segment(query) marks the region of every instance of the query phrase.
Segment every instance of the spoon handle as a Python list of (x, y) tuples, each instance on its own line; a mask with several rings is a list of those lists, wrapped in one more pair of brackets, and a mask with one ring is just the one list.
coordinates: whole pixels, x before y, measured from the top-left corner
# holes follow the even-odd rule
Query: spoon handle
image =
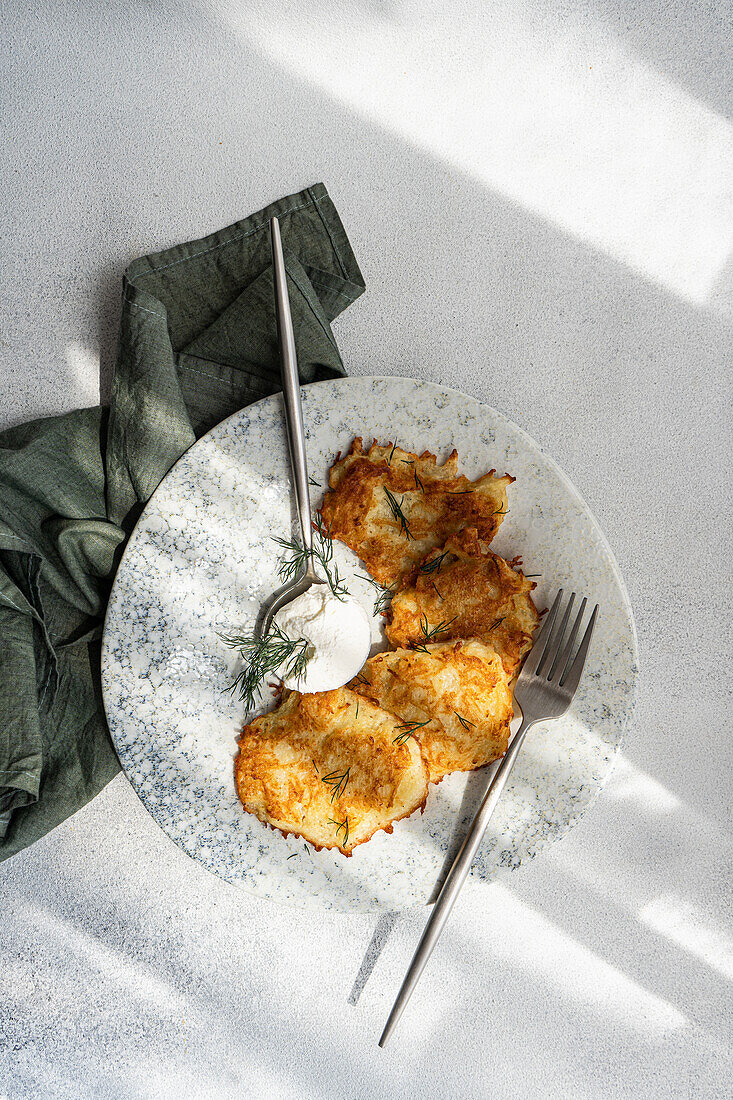
[(281, 362), (281, 373), (287, 432), (298, 515), (300, 523), (303, 545), (309, 554), (307, 574), (313, 573), (312, 552), (312, 523), (304, 428), (293, 326), (290, 308), (285, 265), (278, 219), (273, 217), (270, 221), (277, 322)]

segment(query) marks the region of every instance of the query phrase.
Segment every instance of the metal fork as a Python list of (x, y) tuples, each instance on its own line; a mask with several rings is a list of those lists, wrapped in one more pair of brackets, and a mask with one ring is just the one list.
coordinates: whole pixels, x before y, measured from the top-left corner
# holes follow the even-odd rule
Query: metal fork
[(536, 722), (560, 718), (568, 709), (577, 689), (586, 660), (598, 612), (598, 604), (594, 609), (577, 652), (574, 656), (573, 649), (588, 602), (584, 597), (570, 633), (565, 637), (576, 596), (573, 592), (560, 619), (563, 592), (560, 588), (518, 678), (514, 690), (514, 695), (522, 710), (523, 720), (502, 760), (494, 764), (487, 791), (441, 889), (379, 1042), (380, 1048), (385, 1045), (401, 1016), (447, 921), (448, 917), (470, 869), (491, 817), (502, 793), (529, 729)]

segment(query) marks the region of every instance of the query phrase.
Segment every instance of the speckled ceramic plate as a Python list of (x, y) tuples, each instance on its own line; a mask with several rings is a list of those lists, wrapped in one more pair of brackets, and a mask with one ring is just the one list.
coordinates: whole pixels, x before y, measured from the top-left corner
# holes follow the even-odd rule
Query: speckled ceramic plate
[[(252, 628), (261, 600), (277, 586), (278, 553), (271, 536), (290, 536), (292, 523), (288, 457), (280, 397), (272, 397), (239, 412), (215, 428), (184, 455), (158, 487), (128, 543), (109, 601), (102, 656), (104, 700), (111, 732), (124, 769), (147, 809), (174, 841), (213, 872), (253, 893), (293, 905), (356, 911), (404, 908), (429, 901), (444, 863), (472, 813), (485, 781), (481, 773), (455, 774), (431, 788), (425, 811), (396, 824), (391, 836), (381, 831), (348, 858), (275, 833), (244, 812), (234, 790), (232, 762), (244, 712), (227, 690), (236, 662), (217, 632)], [(584, 679), (571, 711), (562, 720), (532, 729), (474, 866), (473, 876), (486, 880), (515, 867), (567, 831), (591, 804), (610, 771), (632, 711), (637, 673), (635, 632), (629, 602), (613, 556), (595, 520), (567, 478), (525, 433), (492, 409), (460, 393), (405, 378), (349, 378), (303, 388), (310, 474), (323, 486), (336, 452), (347, 450), (354, 435), (394, 441), (413, 451), (431, 450), (442, 459), (456, 446), (463, 471), (472, 479), (493, 466), (518, 478), (510, 490), (510, 509), (493, 546), (508, 558), (521, 553), (527, 574), (539, 574), (538, 606), (560, 585), (587, 595), (602, 607)], [(337, 556), (351, 592), (371, 611), (374, 592), (355, 575), (359, 568), (355, 555), (337, 543)]]

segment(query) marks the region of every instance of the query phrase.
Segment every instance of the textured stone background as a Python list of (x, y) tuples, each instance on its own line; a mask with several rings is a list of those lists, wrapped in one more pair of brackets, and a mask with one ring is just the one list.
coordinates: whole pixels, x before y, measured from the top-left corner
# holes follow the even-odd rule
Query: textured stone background
[(109, 391), (121, 272), (133, 256), (220, 228), (284, 193), (324, 179), (344, 219), (369, 289), (336, 327), (350, 372), (407, 374), (454, 386), (499, 407), (550, 451), (584, 494), (616, 551), (637, 615), (642, 665), (641, 698), (625, 756), (599, 803), (570, 837), (499, 886), (467, 888), (397, 1035), (384, 1053), (375, 1042), (425, 919), (423, 911), (375, 920), (291, 912), (245, 897), (189, 860), (152, 824), (123, 777), (45, 840), (1, 867), (0, 1097), (242, 1097), (714, 1097), (728, 1094), (731, 1070), (729, 1018), (733, 956), (730, 902), (730, 691), (721, 680), (728, 625), (730, 495), (731, 138), (725, 4), (596, 0), (499, 5), (358, 0), (350, 3), (124, 2), (28, 5), (12, 0), (3, 7), (3, 293), (0, 308), (0, 426), (94, 402)]

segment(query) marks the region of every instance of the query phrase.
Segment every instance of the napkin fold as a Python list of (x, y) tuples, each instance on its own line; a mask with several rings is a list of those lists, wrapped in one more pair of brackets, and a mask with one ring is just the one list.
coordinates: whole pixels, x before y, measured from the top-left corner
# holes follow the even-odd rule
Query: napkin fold
[(226, 416), (281, 389), (269, 233), (270, 216), (280, 219), (301, 380), (302, 384), (345, 374), (330, 323), (366, 289), (339, 215), (322, 183), (285, 198), (216, 234), (135, 260), (125, 272), (118, 350), (110, 405), (31, 422), (0, 433), (0, 861), (29, 845), (90, 800), (120, 769), (105, 722), (100, 687), (100, 647), (104, 610), (121, 551), (143, 507), (167, 471), (193, 442)]

